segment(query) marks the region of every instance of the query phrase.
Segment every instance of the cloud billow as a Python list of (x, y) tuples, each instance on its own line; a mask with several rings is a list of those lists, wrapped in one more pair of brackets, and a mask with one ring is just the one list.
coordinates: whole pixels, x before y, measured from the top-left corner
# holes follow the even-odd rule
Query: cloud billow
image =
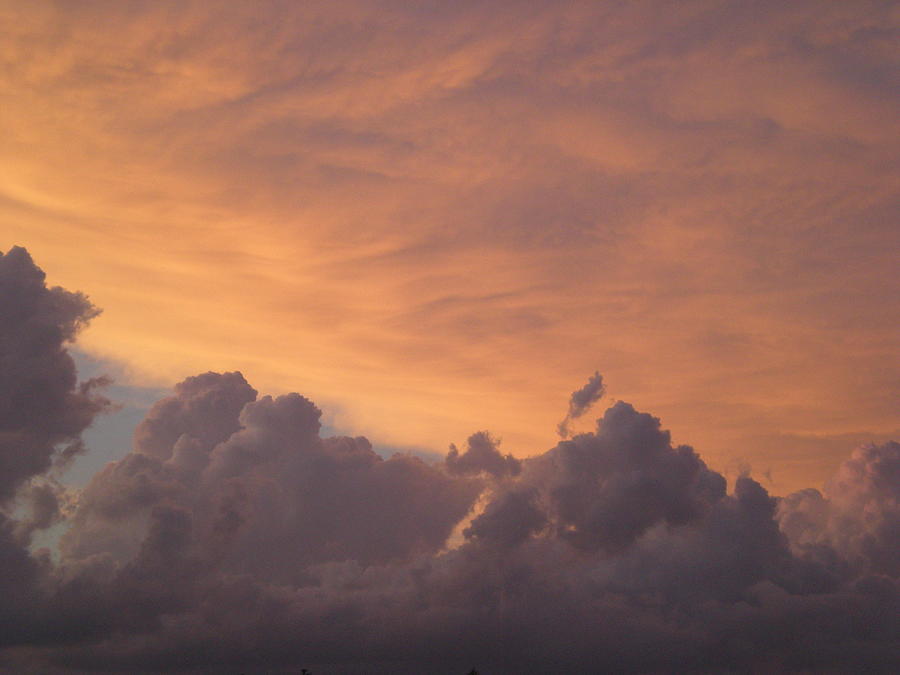
[[(259, 396), (240, 373), (207, 373), (188, 378), (149, 411), (130, 452), (98, 472), (79, 495), (54, 559), (47, 551), (31, 551), (11, 510), (0, 516), (0, 668), (29, 672), (215, 672), (229, 669), (298, 671), (303, 666), (317, 673), (466, 673), (473, 665), (486, 672), (891, 672), (896, 669), (900, 590), (897, 550), (900, 444), (861, 447), (842, 465), (824, 491), (807, 490), (777, 499), (749, 476), (740, 476), (732, 488), (687, 445), (675, 446), (657, 418), (621, 401), (607, 409), (594, 428), (527, 460), (501, 455), (489, 433), (475, 433), (462, 453), (454, 447), (443, 462), (429, 463), (402, 453), (383, 460), (363, 437), (321, 437), (319, 408), (302, 395)], [(33, 303), (5, 300), (3, 382), (31, 382), (32, 429), (62, 429), (16, 451), (37, 454), (15, 463), (8, 491), (38, 478), (50, 467), (52, 442), (72, 442), (100, 404), (73, 385), (74, 372), (63, 345), (92, 311), (80, 295), (40, 289), (43, 277), (21, 249), (3, 271), (5, 288), (32, 288)], [(30, 380), (8, 357), (34, 334), (38, 324), (51, 336)], [(600, 395), (602, 381), (596, 373), (575, 417)], [(53, 518), (33, 518), (29, 532), (44, 528)], [(68, 406), (76, 410), (69, 425), (57, 421)], [(49, 501), (37, 491), (35, 505)]]
[(458, 448), (452, 443), (445, 461), (448, 472), (454, 475), (468, 475), (485, 473), (497, 478), (517, 475), (521, 470), (521, 462), (510, 454), (503, 456), (498, 449), (499, 441), (491, 437), (488, 432), (481, 431), (471, 435), (467, 442), (467, 450), (461, 454)]
[(63, 346), (75, 338), (78, 331), (99, 313), (82, 294), (69, 292), (59, 287), (47, 288), (43, 271), (36, 267), (26, 249), (15, 247), (4, 254), (0, 253), (0, 399), (0, 502), (9, 499), (18, 487), (32, 477), (45, 473), (54, 461), (64, 460), (81, 450), (80, 435), (109, 403), (95, 391), (104, 382), (97, 380), (78, 383), (74, 362)]

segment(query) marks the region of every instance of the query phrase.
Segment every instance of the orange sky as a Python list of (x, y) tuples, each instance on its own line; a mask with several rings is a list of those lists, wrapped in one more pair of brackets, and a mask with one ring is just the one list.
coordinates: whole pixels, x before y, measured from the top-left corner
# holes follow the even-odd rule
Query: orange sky
[(485, 427), (503, 439), (503, 450), (523, 457), (551, 447), (570, 393), (599, 369), (612, 396), (660, 416), (677, 441), (693, 444), (711, 465), (734, 475), (747, 464), (778, 494), (822, 481), (858, 442), (897, 437), (898, 189), (897, 25), (900, 13), (891, 2), (854, 2), (728, 5), (715, 2), (651, 3), (423, 3), (236, 3), (130, 2), (0, 2), (0, 249), (25, 245), (53, 283), (86, 292), (104, 311), (79, 342), (92, 355), (125, 363), (133, 385), (166, 386), (197, 371), (239, 369), (263, 392), (299, 391), (319, 403), (334, 427), (387, 444), (443, 450)]

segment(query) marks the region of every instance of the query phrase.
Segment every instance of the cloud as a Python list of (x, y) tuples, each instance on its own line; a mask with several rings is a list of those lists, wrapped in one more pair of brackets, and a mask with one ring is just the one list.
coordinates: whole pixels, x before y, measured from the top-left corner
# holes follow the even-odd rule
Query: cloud
[[(601, 357), (621, 399), (640, 401), (719, 466), (737, 451), (754, 460), (768, 450), (762, 435), (883, 435), (896, 429), (897, 372), (892, 360), (898, 294), (884, 291), (896, 268), (897, 88), (893, 86), (896, 14), (892, 4), (870, 0), (784, 3), (686, 0), (673, 10), (665, 3), (451, 3), (444, 7), (336, 0), (318, 4), (266, 2), (214, 12), (200, 5), (135, 1), (127, 3), (3, 3), (0, 22), (10, 27), (0, 53), (4, 173), (0, 212), (9, 239), (25, 241), (69, 286), (88, 289), (107, 314), (82, 340), (89, 352), (127, 361), (145, 384), (168, 385), (189, 373), (239, 369), (262, 391), (299, 389), (338, 414), (340, 426), (398, 447), (442, 447), (488, 425), (517, 456), (543, 451), (559, 418), (554, 404)], [(787, 490), (805, 487), (809, 470), (790, 447), (769, 462)], [(815, 462), (816, 484), (841, 461), (837, 450)], [(209, 299), (228, 297), (228, 312)]]
[(483, 472), (497, 478), (517, 475), (521, 469), (521, 461), (509, 454), (503, 456), (498, 449), (499, 442), (487, 432), (482, 431), (471, 435), (468, 439), (466, 451), (461, 454), (456, 446), (451, 444), (450, 449), (445, 460), (448, 472), (454, 475), (476, 475)]
[[(70, 528), (61, 540), (61, 549), (68, 559), (81, 560), (104, 553), (124, 562), (136, 555), (144, 541), (142, 533), (156, 507), (174, 504), (192, 514), (196, 553), (219, 559), (222, 568), (249, 572), (272, 582), (296, 582), (310, 563), (351, 559), (367, 564), (401, 561), (438, 550), (478, 496), (480, 482), (453, 478), (417, 458), (399, 453), (384, 461), (365, 438), (319, 437), (319, 409), (299, 394), (256, 399), (256, 393), (238, 373), (208, 374), (188, 379), (176, 386), (176, 394), (156, 404), (135, 434), (135, 450), (120, 461), (108, 465), (84, 490)], [(276, 554), (264, 553), (274, 541), (282, 542)]]
[[(194, 5), (136, 2), (127, 6), (10, 4), (0, 9), (9, 32), (2, 46), (2, 221), (108, 309), (92, 348), (127, 360), (158, 381), (206, 369), (239, 368), (258, 386), (284, 395), (260, 397), (240, 373), (207, 372), (185, 380), (147, 415), (129, 452), (97, 473), (77, 498), (57, 491), (48, 470), (82, 448), (78, 436), (105, 404), (92, 382), (80, 385), (64, 347), (96, 312), (83, 296), (47, 286), (23, 249), (0, 257), (0, 668), (12, 672), (295, 670), (322, 672), (598, 672), (896, 672), (900, 609), (897, 569), (896, 445), (880, 438), (896, 426), (895, 302), (883, 285), (895, 274), (897, 126), (892, 7), (880, 2), (767, 4), (683, 2), (666, 10), (640, 3), (478, 3), (412, 8), (392, 3), (262, 3), (210, 13)], [(776, 430), (788, 450), (800, 435), (824, 472), (818, 439), (879, 437), (842, 463), (826, 487), (775, 498), (748, 475), (727, 488), (714, 460)], [(705, 454), (674, 442), (658, 418), (619, 401), (592, 431), (569, 438), (568, 421), (585, 413), (603, 387), (599, 373), (573, 396), (560, 443), (541, 453), (559, 415), (553, 402), (601, 353), (620, 392), (654, 411)], [(400, 445), (438, 446), (488, 424), (528, 460), (504, 456), (486, 431), (433, 464), (404, 455), (381, 459), (364, 437), (322, 437), (319, 407), (284, 382), (325, 404), (346, 403), (346, 425)], [(31, 535), (66, 518), (56, 550), (32, 550)], [(806, 486), (803, 465), (786, 482)]]
[(47, 288), (43, 271), (36, 266), (25, 249), (15, 246), (5, 254), (0, 253), (0, 329), (0, 496), (0, 503), (7, 501), (24, 482), (47, 471), (54, 461), (64, 461), (81, 450), (80, 435), (109, 404), (96, 390), (105, 383), (100, 379), (79, 383), (74, 363), (64, 347), (98, 312), (83, 295), (66, 291), (60, 287)]
[(606, 411), (595, 434), (583, 434), (570, 441), (562, 441), (545, 462), (554, 469), (539, 479), (550, 483), (549, 496), (558, 512), (561, 535), (577, 547), (592, 550), (626, 547), (653, 525), (663, 522), (673, 525), (689, 523), (701, 517), (709, 507), (725, 495), (725, 480), (718, 474), (709, 470), (689, 445), (672, 448), (668, 432), (661, 430), (659, 420), (646, 413), (639, 413), (627, 403), (618, 402)]
[(826, 485), (824, 494), (815, 489), (806, 489), (787, 496), (780, 502), (778, 517), (782, 528), (789, 536), (797, 552), (804, 556), (825, 561), (840, 559), (857, 573), (881, 574), (896, 578), (900, 575), (900, 553), (897, 543), (900, 532), (900, 444), (891, 441), (881, 445), (868, 444), (855, 449), (850, 458), (844, 462)]
[[(900, 596), (896, 547), (898, 443), (861, 446), (839, 468), (823, 493), (811, 489), (776, 499), (749, 475), (740, 475), (729, 494), (724, 480), (690, 446), (674, 445), (659, 419), (620, 400), (607, 409), (594, 428), (524, 461), (502, 455), (488, 432), (473, 433), (463, 454), (453, 447), (444, 462), (429, 463), (402, 453), (383, 460), (363, 437), (321, 437), (320, 409), (302, 395), (259, 396), (240, 373), (208, 373), (185, 379), (151, 409), (136, 432), (132, 451), (106, 467), (75, 497), (34, 472), (25, 515), (0, 514), (0, 592), (0, 666), (22, 672), (85, 673), (105, 670), (152, 673), (307, 668), (319, 673), (465, 672), (474, 665), (489, 672), (828, 671), (891, 672), (895, 667)], [(29, 536), (63, 518), (67, 524), (56, 551), (29, 549)], [(33, 333), (30, 322), (4, 323), (16, 339)], [(33, 277), (34, 266), (24, 264), (10, 274)], [(71, 363), (57, 358), (54, 366), (67, 375)], [(462, 527), (462, 540), (449, 546), (455, 528)], [(44, 379), (52, 393), (56, 379)]]
[(239, 373), (209, 373), (186, 379), (175, 386), (175, 394), (156, 403), (135, 431), (135, 451), (164, 460), (171, 459), (180, 438), (185, 436), (208, 452), (217, 444), (230, 436), (240, 428), (238, 416), (245, 404), (256, 399), (257, 392), (249, 385)]
[(599, 400), (605, 393), (605, 388), (602, 376), (596, 371), (584, 386), (572, 393), (569, 403), (569, 408), (566, 416), (559, 424), (557, 429), (561, 438), (566, 439), (569, 435), (569, 423), (585, 414), (595, 402)]

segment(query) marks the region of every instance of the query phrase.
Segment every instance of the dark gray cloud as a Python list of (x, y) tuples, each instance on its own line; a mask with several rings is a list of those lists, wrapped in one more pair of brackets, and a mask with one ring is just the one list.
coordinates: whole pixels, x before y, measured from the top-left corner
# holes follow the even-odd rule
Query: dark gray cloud
[(572, 393), (570, 398), (568, 411), (566, 417), (558, 424), (558, 434), (565, 440), (569, 435), (569, 423), (585, 414), (595, 402), (599, 400), (605, 393), (605, 387), (602, 377), (599, 372), (595, 372), (584, 386)]
[[(139, 552), (151, 513), (162, 504), (177, 505), (193, 515), (197, 553), (217, 559), (223, 569), (252, 573), (263, 580), (285, 582), (303, 578), (308, 563), (353, 559), (365, 564), (409, 559), (412, 555), (436, 552), (473, 504), (481, 488), (478, 481), (453, 478), (417, 458), (399, 453), (384, 461), (365, 438), (319, 437), (319, 409), (299, 394), (255, 399), (256, 393), (239, 373), (208, 373), (177, 385), (175, 394), (154, 407), (136, 434), (135, 451), (101, 471), (83, 491), (77, 511), (60, 545), (67, 558), (81, 560), (104, 553), (124, 563)], [(274, 542), (279, 542), (277, 555), (266, 554)], [(211, 424), (226, 432), (218, 440)]]
[(447, 469), (452, 475), (474, 475), (485, 473), (497, 478), (517, 475), (521, 469), (521, 462), (510, 454), (502, 455), (498, 449), (499, 441), (495, 439), (487, 432), (483, 431), (471, 435), (467, 441), (467, 448), (464, 453), (460, 453), (457, 447), (452, 444), (445, 460)]
[(548, 523), (547, 515), (538, 503), (539, 495), (535, 489), (526, 489), (518, 488), (504, 493), (491, 501), (486, 508), (463, 533), (466, 538), (481, 542), (491, 542), (506, 546), (512, 546), (522, 542), (543, 529)]
[(659, 420), (646, 413), (639, 413), (628, 403), (618, 402), (608, 409), (599, 423), (597, 433), (577, 435), (574, 439), (562, 442), (549, 455), (547, 465), (550, 469), (540, 479), (548, 482), (548, 495), (558, 515), (560, 535), (576, 546), (588, 550), (606, 549), (611, 550), (627, 546), (658, 522), (677, 526), (700, 519), (711, 505), (721, 500), (725, 493), (725, 480), (706, 466), (689, 446), (672, 447), (668, 432), (661, 429)]
[[(454, 448), (445, 461), (429, 463), (408, 455), (380, 458), (365, 438), (320, 436), (320, 410), (301, 394), (260, 397), (239, 373), (207, 373), (186, 379), (152, 409), (136, 432), (133, 451), (102, 469), (76, 498), (38, 470), (18, 475), (29, 483), (21, 516), (0, 513), (0, 669), (16, 673), (298, 671), (303, 666), (317, 673), (465, 673), (474, 666), (486, 672), (895, 672), (900, 659), (900, 585), (897, 552), (900, 445), (894, 442), (857, 448), (822, 491), (805, 490), (779, 500), (746, 474), (732, 488), (688, 446), (675, 446), (657, 418), (621, 401), (609, 407), (592, 432), (577, 435), (536, 457), (518, 461), (502, 455), (488, 432), (473, 433), (463, 454)], [(30, 533), (65, 518), (67, 528), (55, 553), (28, 548)], [(27, 321), (7, 331), (29, 334)]]
[(239, 429), (238, 415), (246, 403), (255, 400), (257, 393), (239, 373), (207, 373), (202, 375), (190, 377), (175, 386), (175, 394), (156, 403), (135, 431), (135, 451), (165, 460), (171, 457), (178, 440), (185, 434), (207, 451)]
[(10, 498), (18, 487), (30, 478), (46, 471), (55, 460), (65, 460), (81, 450), (80, 435), (109, 403), (95, 391), (104, 381), (95, 380), (79, 383), (73, 361), (64, 346), (98, 313), (84, 295), (46, 286), (44, 272), (36, 266), (25, 249), (14, 247), (5, 254), (0, 253), (0, 503)]

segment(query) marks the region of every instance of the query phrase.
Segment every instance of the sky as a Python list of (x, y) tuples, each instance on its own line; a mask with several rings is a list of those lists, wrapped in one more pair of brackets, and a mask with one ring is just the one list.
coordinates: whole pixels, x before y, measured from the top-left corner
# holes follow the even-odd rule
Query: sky
[(304, 391), (323, 403), (332, 422), (349, 433), (368, 433), (385, 445), (443, 450), (488, 425), (516, 456), (535, 455), (550, 445), (568, 394), (588, 373), (603, 372), (612, 398), (641, 402), (661, 415), (678, 439), (698, 445), (724, 471), (743, 463), (770, 474), (779, 491), (823, 482), (851, 446), (897, 435), (897, 168), (896, 3), (515, 3), (266, 3), (3, 2), (0, 213), (6, 247), (26, 245), (58, 284), (87, 293), (105, 312), (79, 340), (79, 348), (130, 373), (124, 384), (168, 388), (188, 373), (239, 369), (268, 392)]
[[(844, 668), (855, 662), (890, 671), (900, 658), (888, 611), (897, 600), (900, 369), (896, 317), (900, 315), (900, 130), (897, 2), (348, 2), (0, 2), (0, 348), (0, 562), (22, 586), (0, 625), (21, 624), (0, 647), (0, 666), (21, 672), (92, 672), (104, 663), (122, 672), (218, 672), (225, 662), (288, 672), (315, 664), (318, 672), (466, 671), (519, 672), (519, 668), (585, 670), (599, 644), (607, 667), (626, 673), (683, 670)], [(579, 616), (585, 627), (564, 636), (558, 622)], [(210, 618), (244, 605), (257, 608), (239, 619)]]

